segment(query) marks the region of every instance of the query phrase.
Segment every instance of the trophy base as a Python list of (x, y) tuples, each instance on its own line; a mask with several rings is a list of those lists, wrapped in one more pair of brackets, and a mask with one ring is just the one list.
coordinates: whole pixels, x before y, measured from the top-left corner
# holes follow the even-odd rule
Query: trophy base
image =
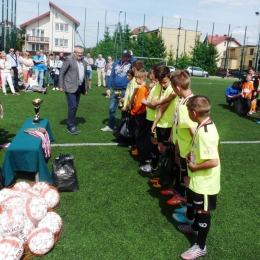
[(39, 124), (41, 119), (40, 118), (38, 115), (36, 116), (35, 116), (33, 120), (33, 124)]

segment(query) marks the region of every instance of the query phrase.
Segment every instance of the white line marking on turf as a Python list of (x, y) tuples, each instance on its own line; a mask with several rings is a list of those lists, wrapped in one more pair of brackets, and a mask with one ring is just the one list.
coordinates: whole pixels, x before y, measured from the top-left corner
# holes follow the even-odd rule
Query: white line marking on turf
[(65, 146), (117, 146), (121, 144), (117, 143), (68, 143), (66, 144), (51, 144), (52, 147)]
[[(58, 147), (75, 146), (127, 146), (131, 144), (119, 143), (66, 143), (64, 144), (51, 144), (51, 147)], [(260, 141), (223, 141), (219, 143), (222, 144), (259, 144), (260, 142)]]

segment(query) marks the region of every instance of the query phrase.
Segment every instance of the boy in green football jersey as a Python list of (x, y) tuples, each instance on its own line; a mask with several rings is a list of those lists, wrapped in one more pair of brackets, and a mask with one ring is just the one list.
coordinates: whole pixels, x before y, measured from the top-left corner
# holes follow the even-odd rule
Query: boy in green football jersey
[[(187, 169), (187, 165), (185, 157), (191, 148), (192, 138), (194, 132), (198, 124), (194, 122), (189, 118), (186, 104), (189, 99), (193, 96), (190, 86), (190, 77), (188, 72), (184, 70), (176, 70), (171, 76), (170, 80), (174, 91), (180, 98), (176, 101), (174, 112), (174, 128), (176, 132), (172, 135), (176, 135), (175, 152), (175, 159), (176, 163), (180, 166), (180, 177), (176, 179), (175, 187), (179, 194), (174, 194), (172, 198), (166, 202), (170, 205), (175, 206), (186, 202), (185, 185), (185, 180), (187, 180), (188, 174)], [(177, 208), (174, 215), (173, 213), (173, 217), (176, 221), (189, 224), (193, 222), (194, 216), (194, 212), (187, 210), (187, 218), (181, 214)], [(181, 213), (185, 212), (185, 208), (181, 209)], [(189, 207), (188, 203), (186, 207)]]
[(188, 175), (187, 204), (191, 203), (193, 206), (193, 211), (196, 211), (194, 224), (190, 225), (179, 225), (178, 228), (181, 232), (197, 236), (196, 243), (188, 250), (181, 255), (182, 259), (196, 259), (206, 254), (206, 239), (210, 229), (211, 219), (210, 212), (216, 208), (217, 196), (220, 190), (220, 163), (218, 147), (219, 147), (219, 135), (214, 123), (211, 120), (209, 116), (211, 107), (209, 99), (204, 96), (193, 96), (188, 100), (187, 105), (188, 113), (191, 120), (198, 124), (192, 139), (192, 146), (191, 151), (186, 155), (186, 160), (188, 167)]

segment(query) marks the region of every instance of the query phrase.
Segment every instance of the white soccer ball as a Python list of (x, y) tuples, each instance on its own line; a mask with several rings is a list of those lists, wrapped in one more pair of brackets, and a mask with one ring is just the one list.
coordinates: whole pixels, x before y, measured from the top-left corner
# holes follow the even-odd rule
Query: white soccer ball
[(17, 183), (10, 189), (15, 190), (23, 190), (31, 187), (29, 183), (25, 182), (19, 182)]
[(33, 223), (38, 223), (47, 213), (47, 209), (48, 207), (46, 202), (43, 198), (37, 197), (33, 197), (28, 199), (27, 198), (25, 214)]
[(14, 193), (11, 189), (5, 188), (1, 190), (0, 193), (0, 203), (1, 205), (3, 201), (10, 196), (13, 196), (14, 194)]
[(46, 201), (48, 206), (48, 207), (53, 208), (57, 206), (60, 200), (60, 196), (57, 190), (53, 188), (49, 188), (49, 189), (42, 192), (41, 195)]
[(26, 188), (28, 189), (24, 189), (22, 192), (26, 194), (27, 197), (40, 197), (41, 195), (39, 191), (35, 189), (31, 188)]
[(23, 250), (23, 245), (21, 241), (18, 238), (10, 236), (8, 236), (0, 240), (0, 259), (3, 260), (18, 260), (22, 257), (24, 249)]
[(19, 231), (24, 227), (24, 217), (22, 214), (15, 210), (9, 209), (5, 210), (0, 214), (0, 235), (4, 236), (14, 236), (18, 235)]
[(36, 228), (32, 221), (26, 217), (24, 215), (24, 226), (22, 230), (20, 230), (17, 236), (20, 240), (22, 240), (24, 244), (28, 243), (28, 238), (34, 229)]
[(37, 228), (35, 229), (34, 229), (28, 239), (28, 244), (29, 248), (32, 253), (37, 255), (41, 255), (45, 254), (53, 248), (55, 242), (54, 235), (48, 228)]
[(12, 209), (16, 210), (21, 213), (23, 214), (24, 213), (25, 205), (25, 201), (22, 197), (18, 196), (11, 196), (9, 197), (5, 200), (3, 201), (2, 205), (3, 209)]
[(61, 218), (57, 213), (53, 212), (48, 212), (46, 216), (38, 223), (38, 227), (41, 228), (49, 228), (54, 234), (54, 235), (58, 234), (61, 230), (62, 226), (62, 220)]
[(36, 183), (33, 187), (33, 189), (35, 189), (41, 192), (49, 189), (51, 187), (45, 182), (40, 182)]

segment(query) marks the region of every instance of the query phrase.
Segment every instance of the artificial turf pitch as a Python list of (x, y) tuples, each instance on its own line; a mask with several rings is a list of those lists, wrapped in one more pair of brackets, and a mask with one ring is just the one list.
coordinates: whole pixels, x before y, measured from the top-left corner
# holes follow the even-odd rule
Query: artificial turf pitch
[[(91, 143), (101, 143), (96, 146), (70, 146), (52, 147), (52, 156), (48, 163), (50, 171), (54, 158), (60, 154), (73, 154), (75, 158), (75, 165), (79, 182), (80, 190), (72, 193), (61, 193), (60, 205), (56, 211), (63, 218), (63, 232), (54, 249), (41, 259), (62, 260), (105, 260), (169, 260), (180, 259), (180, 254), (187, 250), (195, 240), (193, 236), (185, 235), (177, 231), (177, 223), (171, 218), (174, 208), (166, 204), (168, 197), (161, 196), (159, 191), (152, 189), (147, 180), (153, 175), (138, 171), (138, 162), (135, 157), (130, 156), (127, 147), (115, 146), (105, 146), (104, 143), (114, 143), (115, 139), (111, 132), (103, 132), (99, 130), (107, 124), (109, 99), (105, 98), (105, 89), (96, 87), (96, 74), (94, 74), (92, 88), (87, 96), (82, 96), (76, 118), (77, 126), (83, 131), (77, 136), (70, 135), (66, 129), (67, 105), (64, 92), (52, 91), (50, 86), (47, 95), (32, 93), (21, 93), (19, 97), (10, 95), (4, 96), (1, 92), (0, 101), (4, 107), (4, 119), (0, 120), (0, 143), (11, 142), (26, 118), (35, 116), (31, 100), (38, 97), (44, 99), (40, 111), (41, 117), (49, 119), (54, 136), (57, 140), (52, 144)], [(192, 89), (195, 94), (204, 94), (210, 98), (212, 107), (211, 116), (218, 129), (221, 142), (228, 141), (245, 141), (241, 144), (228, 144), (224, 143), (220, 144), (222, 170), (221, 181), (221, 191), (218, 197), (217, 209), (212, 214), (212, 223), (210, 232), (206, 243), (208, 252), (204, 259), (222, 260), (227, 259), (242, 260), (247, 259), (260, 259), (259, 219), (260, 215), (258, 204), (260, 200), (258, 178), (258, 157), (260, 144), (247, 143), (247, 141), (260, 141), (260, 125), (256, 125), (257, 115), (250, 117), (237, 116), (233, 107), (229, 108), (225, 101), (225, 88), (233, 83), (231, 79), (209, 78), (192, 78)], [(4, 159), (5, 150), (1, 149), (0, 154), (1, 165)]]

